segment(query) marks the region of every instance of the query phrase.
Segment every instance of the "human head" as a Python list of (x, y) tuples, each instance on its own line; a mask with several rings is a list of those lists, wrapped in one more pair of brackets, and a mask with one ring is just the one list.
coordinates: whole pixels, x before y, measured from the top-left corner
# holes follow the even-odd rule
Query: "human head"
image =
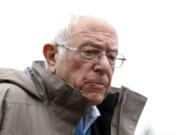
[(116, 32), (114, 28), (109, 24), (103, 20), (94, 17), (88, 16), (72, 16), (66, 24), (64, 28), (60, 30), (54, 40), (50, 43), (44, 45), (43, 52), (47, 62), (49, 72), (53, 73), (55, 75), (59, 78), (69, 83), (80, 90), (85, 97), (89, 100), (89, 105), (96, 105), (102, 102), (110, 90), (112, 77), (114, 70), (109, 64), (106, 55), (102, 55), (96, 63), (90, 63), (83, 60), (78, 53), (68, 50), (62, 47), (57, 47), (57, 45), (67, 45), (73, 48), (86, 48), (91, 47), (100, 49), (104, 53), (112, 51), (118, 51), (118, 37)]

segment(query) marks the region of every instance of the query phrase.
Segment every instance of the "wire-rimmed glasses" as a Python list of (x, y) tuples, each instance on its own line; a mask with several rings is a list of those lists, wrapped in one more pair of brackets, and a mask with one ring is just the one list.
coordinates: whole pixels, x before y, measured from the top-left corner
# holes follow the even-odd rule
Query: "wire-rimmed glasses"
[(116, 68), (120, 68), (123, 64), (126, 59), (124, 56), (124, 55), (121, 54), (116, 51), (112, 51), (105, 53), (100, 49), (90, 46), (88, 46), (80, 48), (73, 48), (66, 45), (60, 44), (62, 45), (57, 44), (57, 46), (62, 47), (69, 50), (73, 51), (79, 54), (84, 61), (92, 63), (97, 63), (102, 55), (106, 55), (108, 61), (111, 67)]

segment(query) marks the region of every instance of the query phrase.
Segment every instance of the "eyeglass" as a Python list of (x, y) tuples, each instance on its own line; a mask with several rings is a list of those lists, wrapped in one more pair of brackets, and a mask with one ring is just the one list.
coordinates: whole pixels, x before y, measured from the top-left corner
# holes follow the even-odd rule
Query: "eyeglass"
[(69, 50), (73, 51), (79, 54), (84, 61), (91, 63), (97, 63), (99, 60), (100, 56), (105, 55), (106, 55), (108, 61), (111, 67), (116, 68), (120, 68), (123, 64), (126, 59), (124, 56), (125, 55), (120, 54), (115, 51), (112, 51), (107, 53), (103, 53), (102, 50), (101, 50), (97, 48), (88, 46), (88, 47), (77, 48), (73, 48), (66, 45), (60, 44), (62, 45), (57, 44), (57, 46), (62, 47)]

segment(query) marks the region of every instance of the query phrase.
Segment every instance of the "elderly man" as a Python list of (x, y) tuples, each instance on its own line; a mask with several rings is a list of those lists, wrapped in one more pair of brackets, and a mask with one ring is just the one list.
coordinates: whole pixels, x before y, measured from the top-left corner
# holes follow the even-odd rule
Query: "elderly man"
[(124, 87), (120, 89), (115, 88), (111, 88), (111, 82), (114, 70), (116, 67), (120, 67), (123, 63), (125, 59), (118, 51), (118, 37), (116, 31), (111, 25), (104, 21), (90, 16), (72, 16), (69, 20), (64, 28), (60, 30), (53, 41), (44, 45), (43, 52), (46, 59), (46, 64), (40, 60), (33, 63), (32, 67), (27, 68), (24, 72), (17, 71), (12, 69), (0, 69), (0, 134), (3, 135), (133, 135), (137, 123), (143, 108), (146, 101), (146, 98)]

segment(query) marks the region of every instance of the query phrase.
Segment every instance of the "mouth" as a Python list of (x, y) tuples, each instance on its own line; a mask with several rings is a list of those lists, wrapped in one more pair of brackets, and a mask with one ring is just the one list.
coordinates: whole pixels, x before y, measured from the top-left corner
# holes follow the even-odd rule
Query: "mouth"
[(89, 89), (90, 87), (91, 91), (90, 89), (91, 93), (92, 91), (96, 92), (100, 91), (99, 92), (104, 90), (106, 86), (105, 85), (104, 83), (100, 82), (86, 82), (85, 85), (85, 87)]
[(93, 77), (88, 77), (90, 78), (85, 78), (84, 83), (83, 88), (88, 90), (91, 91), (95, 91), (95, 92), (99, 91), (99, 92), (103, 91), (107, 89), (109, 85), (108, 79), (107, 78)]
[(104, 85), (104, 87), (107, 83), (105, 81), (101, 80), (88, 80), (84, 82), (86, 83), (85, 84), (99, 85)]
[(104, 87), (105, 84), (101, 82), (87, 82), (84, 84), (96, 85), (103, 85)]

